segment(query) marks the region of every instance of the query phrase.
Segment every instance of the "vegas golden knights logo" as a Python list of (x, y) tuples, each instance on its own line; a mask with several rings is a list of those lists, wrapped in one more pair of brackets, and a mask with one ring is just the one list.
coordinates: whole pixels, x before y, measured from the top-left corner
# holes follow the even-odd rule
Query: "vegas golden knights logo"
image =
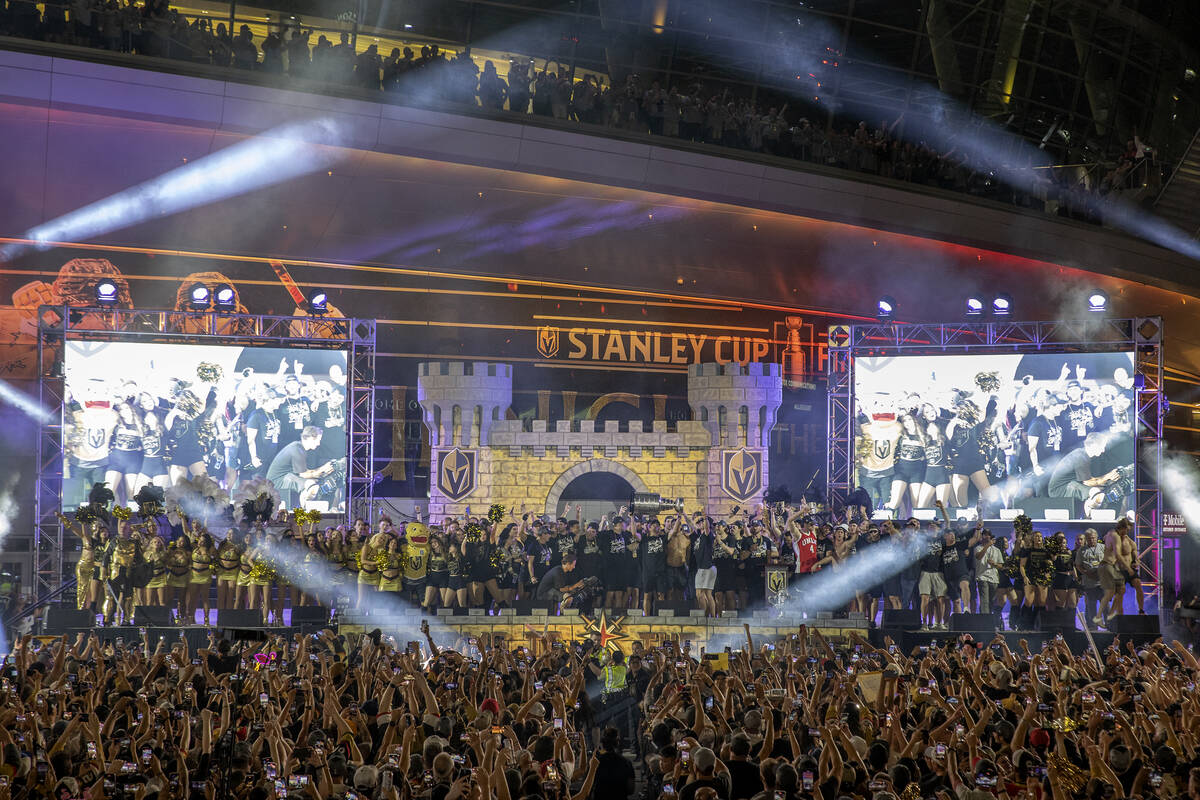
[(779, 606), (788, 599), (788, 574), (786, 568), (770, 567), (766, 572), (766, 592), (767, 602), (773, 606)]
[(560, 335), (558, 327), (544, 326), (537, 329), (537, 348), (539, 353), (546, 358), (553, 358), (558, 354), (560, 346)]
[(763, 490), (762, 460), (763, 456), (761, 451), (750, 450), (746, 448), (722, 452), (722, 488), (728, 495), (741, 502), (746, 502), (757, 496)]
[(476, 473), (477, 455), (476, 451), (456, 448), (437, 453), (437, 487), (449, 500), (457, 502), (473, 493), (476, 487)]

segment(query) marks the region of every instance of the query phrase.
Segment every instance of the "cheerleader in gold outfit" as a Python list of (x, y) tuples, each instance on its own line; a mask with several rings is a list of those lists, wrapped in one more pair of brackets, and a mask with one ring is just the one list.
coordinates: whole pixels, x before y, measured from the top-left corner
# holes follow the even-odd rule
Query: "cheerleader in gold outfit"
[(166, 548), (161, 538), (153, 537), (149, 542), (145, 551), (145, 559), (149, 567), (150, 578), (145, 588), (147, 604), (165, 606), (167, 599), (167, 587)]
[(188, 606), (188, 588), (191, 575), (191, 563), (190, 542), (185, 535), (173, 541), (168, 545), (165, 560), (167, 572), (166, 604), (177, 609), (179, 622), (186, 624), (194, 620), (194, 616)]
[(76, 589), (77, 609), (88, 610), (95, 615), (99, 606), (102, 575), (102, 559), (98, 557), (103, 548), (102, 534), (103, 526), (96, 521), (86, 525), (80, 523), (76, 533), (73, 522), (60, 513), (58, 517), (68, 532), (77, 535), (81, 542), (81, 552), (76, 567), (77, 585)]
[(376, 558), (378, 553), (386, 553), (387, 535), (378, 532), (367, 543), (363, 544), (360, 550), (358, 581), (358, 608), (363, 611), (368, 593), (378, 590), (380, 578), (379, 566)]
[(250, 573), (250, 608), (261, 610), (262, 624), (268, 625), (271, 606), (271, 590), (273, 581), (275, 577), (268, 554), (266, 531), (258, 530), (255, 535), (249, 553), (253, 566)]
[(239, 573), (239, 566), (242, 549), (241, 544), (242, 534), (230, 528), (216, 552), (217, 568), (218, 609), (231, 609), (237, 607), (237, 581)]
[(253, 609), (253, 588), (251, 584), (251, 575), (254, 565), (251, 534), (247, 533), (244, 538), (239, 558), (239, 571), (236, 581), (236, 590), (234, 608), (245, 609)]
[(191, 572), (188, 589), (188, 607), (192, 612), (192, 617), (187, 622), (194, 620), (194, 610), (203, 608), (204, 616), (201, 624), (208, 625), (211, 606), (210, 600), (213, 571), (216, 567), (217, 552), (210, 534), (206, 531), (202, 531), (197, 538), (195, 546), (191, 554)]
[(404, 560), (399, 539), (393, 537), (386, 542), (384, 551), (376, 554), (376, 561), (380, 569), (379, 591), (388, 593), (397, 594), (401, 592)]

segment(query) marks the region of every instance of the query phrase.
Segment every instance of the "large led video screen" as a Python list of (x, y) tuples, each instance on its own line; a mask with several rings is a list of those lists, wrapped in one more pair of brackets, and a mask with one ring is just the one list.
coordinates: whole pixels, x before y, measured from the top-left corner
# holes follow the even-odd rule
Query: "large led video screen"
[(143, 485), (153, 484), (166, 489), (182, 480), (207, 475), (231, 496), (247, 482), (265, 478), (279, 491), (281, 507), (337, 512), (345, 509), (347, 458), (346, 352), (327, 350), (118, 342), (69, 341), (64, 358), (65, 392), (63, 428), (64, 464), (63, 508), (70, 511), (86, 501), (93, 483), (106, 481), (118, 504), (129, 503)]
[(941, 502), (950, 509), (977, 509), (994, 520), (1002, 509), (1019, 509), (1037, 519), (1111, 519), (1133, 508), (1136, 420), (1133, 353), (1043, 354), (975, 354), (856, 358), (854, 364), (855, 426), (855, 481), (870, 497), (875, 511), (886, 509), (901, 517)]

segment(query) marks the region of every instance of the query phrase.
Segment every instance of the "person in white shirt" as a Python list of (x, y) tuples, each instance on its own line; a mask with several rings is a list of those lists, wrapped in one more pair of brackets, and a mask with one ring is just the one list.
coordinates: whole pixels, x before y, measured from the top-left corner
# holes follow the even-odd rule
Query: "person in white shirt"
[(1090, 620), (1095, 616), (1097, 605), (1104, 593), (1100, 583), (1099, 567), (1104, 558), (1105, 549), (1099, 538), (1097, 530), (1093, 528), (1085, 530), (1078, 541), (1074, 556), (1074, 561), (1080, 586), (1084, 596), (1084, 618)]
[(984, 529), (980, 532), (980, 543), (975, 548), (974, 554), (975, 560), (976, 589), (979, 605), (979, 614), (994, 614), (993, 604), (999, 580), (999, 568), (1004, 564), (1004, 556), (993, 543), (993, 537), (990, 530)]

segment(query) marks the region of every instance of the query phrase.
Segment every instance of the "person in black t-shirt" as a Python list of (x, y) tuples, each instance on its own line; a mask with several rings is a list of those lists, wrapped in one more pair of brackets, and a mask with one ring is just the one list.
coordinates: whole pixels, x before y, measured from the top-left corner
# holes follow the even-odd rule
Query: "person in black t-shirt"
[(946, 594), (946, 585), (941, 569), (941, 559), (943, 544), (940, 534), (936, 531), (929, 533), (924, 555), (919, 559), (920, 575), (918, 583), (918, 591), (920, 595), (922, 626), (927, 629), (941, 629), (945, 619), (943, 601)]
[(535, 522), (534, 534), (527, 542), (525, 548), (527, 572), (530, 581), (533, 586), (537, 587), (542, 579), (554, 565), (554, 549), (550, 542), (550, 530), (540, 522)]
[[(651, 616), (655, 597), (660, 604), (665, 598), (668, 587), (666, 557), (666, 548), (667, 536), (656, 518), (644, 527), (638, 550), (637, 557), (641, 567), (641, 587), (643, 595), (643, 611), (646, 616)], [(681, 525), (681, 518), (677, 516), (675, 525)]]
[(636, 549), (637, 543), (633, 536), (627, 531), (624, 516), (627, 508), (623, 507), (612, 524), (612, 529), (602, 531), (598, 537), (604, 557), (604, 571), (607, 589), (606, 607), (616, 609), (624, 609), (636, 605), (636, 595), (639, 578), (635, 570), (636, 565), (631, 548)]
[(714, 536), (706, 519), (699, 519), (697, 528), (691, 535), (691, 546), (695, 568), (694, 585), (697, 603), (707, 617), (717, 617), (717, 605), (713, 593), (717, 577), (717, 569), (714, 565)]
[(941, 566), (947, 595), (944, 599), (943, 620), (948, 618), (949, 614), (955, 611), (962, 613), (965, 608), (971, 608), (971, 596), (969, 568), (970, 553), (974, 540), (968, 540), (965, 536), (960, 538), (952, 528), (948, 528), (943, 537), (943, 547), (941, 557)]
[(577, 558), (577, 567), (581, 575), (598, 577), (602, 585), (606, 585), (605, 562), (605, 555), (602, 549), (602, 544), (598, 536), (600, 528), (596, 522), (590, 522), (586, 527), (585, 532), (577, 539), (574, 550)]
[(281, 447), (298, 440), (303, 429), (309, 425), (312, 418), (312, 410), (309, 400), (302, 396), (302, 386), (299, 378), (295, 375), (287, 375), (284, 384), (284, 399), (279, 411), (279, 416), (282, 424), (280, 437)]
[(258, 397), (256, 406), (247, 419), (243, 441), (244, 450), (240, 459), (243, 469), (240, 478), (244, 480), (266, 476), (267, 470), (279, 449), (281, 436), (281, 422), (276, 414), (284, 398), (270, 391), (265, 389)]
[(1027, 487), (1034, 495), (1045, 496), (1050, 479), (1050, 474), (1059, 455), (1062, 451), (1063, 431), (1058, 419), (1063, 407), (1051, 392), (1044, 392), (1037, 397), (1038, 416), (1029, 423), (1026, 434), (1026, 442), (1033, 472)]

